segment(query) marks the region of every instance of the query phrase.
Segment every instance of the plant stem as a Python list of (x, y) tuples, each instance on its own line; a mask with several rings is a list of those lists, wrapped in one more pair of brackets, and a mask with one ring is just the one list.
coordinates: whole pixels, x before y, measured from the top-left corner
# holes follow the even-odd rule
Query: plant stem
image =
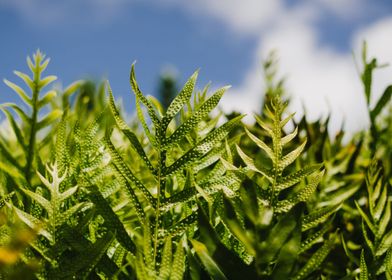
[(36, 128), (38, 113), (38, 100), (40, 88), (39, 89), (40, 75), (40, 59), (41, 58), (37, 57), (35, 68), (34, 77), (34, 86), (32, 94), (33, 112), (32, 112), (30, 132), (28, 148), (27, 155), (26, 167), (25, 172), (26, 180), (29, 186), (31, 186), (31, 168), (33, 163), (35, 152), (36, 132)]
[(153, 252), (154, 260), (154, 265), (156, 265), (156, 261), (158, 246), (158, 236), (160, 220), (160, 203), (162, 192), (162, 190), (164, 194), (165, 177), (162, 177), (162, 168), (165, 166), (166, 162), (166, 151), (161, 150), (159, 144), (158, 167), (158, 171), (157, 178), (158, 182), (157, 191), (157, 201), (155, 215), (155, 219), (154, 240), (154, 254)]

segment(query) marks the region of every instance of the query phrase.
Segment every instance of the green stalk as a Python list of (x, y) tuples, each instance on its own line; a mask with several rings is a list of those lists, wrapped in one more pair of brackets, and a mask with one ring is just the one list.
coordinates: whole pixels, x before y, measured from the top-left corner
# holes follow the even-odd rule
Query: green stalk
[(40, 75), (40, 64), (41, 60), (40, 56), (37, 56), (34, 75), (34, 86), (32, 94), (32, 104), (33, 110), (31, 120), (31, 125), (30, 132), (28, 149), (27, 154), (27, 159), (25, 172), (26, 180), (29, 186), (31, 186), (31, 169), (34, 158), (36, 137), (36, 128), (38, 113), (38, 100), (40, 88), (39, 89)]
[(159, 145), (158, 147), (159, 151), (158, 158), (158, 171), (157, 178), (158, 182), (157, 189), (157, 201), (155, 215), (154, 241), (154, 250), (153, 254), (154, 258), (154, 266), (156, 266), (156, 260), (158, 248), (158, 236), (160, 220), (160, 206), (161, 196), (162, 190), (164, 194), (165, 178), (166, 177), (162, 177), (162, 168), (165, 166), (166, 162), (166, 151), (162, 151), (161, 148), (161, 141), (159, 141)]
[(281, 107), (280, 109), (281, 104), (279, 103), (280, 104), (275, 104), (275, 106), (279, 106), (279, 108), (275, 108), (273, 133), (274, 133), (275, 137), (272, 138), (273, 144), (273, 148), (275, 159), (273, 163), (273, 167), (274, 173), (273, 182), (271, 190), (271, 206), (274, 206), (275, 202), (275, 192), (276, 184), (278, 179), (281, 175), (282, 174), (282, 170), (280, 170), (279, 163), (280, 160), (282, 155), (282, 148), (280, 143), (281, 139), (281, 129), (280, 125), (281, 117)]

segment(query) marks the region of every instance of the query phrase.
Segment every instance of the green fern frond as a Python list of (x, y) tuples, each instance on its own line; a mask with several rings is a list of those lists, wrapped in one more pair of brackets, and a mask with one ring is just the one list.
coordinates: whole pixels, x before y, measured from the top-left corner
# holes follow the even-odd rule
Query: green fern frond
[[(31, 111), (29, 116), (21, 108), (14, 104), (3, 104), (2, 109), (9, 121), (25, 154), (26, 161), (23, 166), (24, 172), (24, 176), (29, 188), (31, 187), (31, 180), (37, 155), (37, 133), (41, 130), (50, 125), (61, 116), (62, 111), (58, 110), (50, 111), (46, 116), (39, 118), (42, 107), (52, 100), (56, 96), (52, 90), (48, 92), (42, 97), (42, 90), (58, 78), (52, 75), (42, 77), (42, 73), (49, 64), (49, 60), (38, 50), (33, 56), (33, 60), (28, 56), (27, 63), (31, 71), (32, 77), (19, 71), (14, 72), (26, 85), (30, 92), (29, 94), (19, 86), (12, 82), (4, 80), (5, 84), (18, 94), (19, 97), (24, 101)], [(7, 108), (13, 109), (21, 118), (22, 124), (17, 123)]]
[(296, 280), (305, 279), (313, 272), (319, 268), (332, 249), (334, 245), (335, 240), (334, 242), (335, 236), (333, 235), (311, 256), (311, 257), (307, 262), (293, 278), (294, 279)]
[[(372, 277), (383, 272), (387, 273), (386, 268), (384, 264), (386, 259), (388, 259), (388, 251), (392, 245), (392, 230), (390, 229), (391, 207), (391, 202), (388, 198), (388, 189), (390, 189), (389, 182), (384, 177), (382, 165), (377, 161), (374, 160), (369, 167), (366, 174), (365, 180), (367, 188), (367, 201), (368, 203), (366, 208), (362, 206), (356, 201), (355, 202), (358, 212), (362, 220), (362, 234), (365, 242), (370, 250), (369, 254), (371, 257), (367, 263), (367, 270), (370, 276)], [(362, 255), (361, 257), (361, 265), (362, 263)]]
[(39, 229), (39, 233), (46, 237), (53, 245), (56, 241), (59, 228), (65, 223), (69, 221), (71, 217), (75, 215), (75, 213), (83, 208), (91, 206), (87, 203), (78, 203), (64, 210), (64, 202), (77, 192), (78, 187), (76, 186), (68, 189), (63, 192), (60, 192), (60, 185), (64, 180), (66, 176), (66, 171), (60, 176), (56, 161), (53, 165), (49, 165), (46, 167), (47, 171), (51, 178), (51, 181), (38, 172), (36, 173), (50, 194), (50, 198), (48, 199), (39, 194), (26, 189), (22, 189), (25, 193), (28, 196), (39, 204), (47, 212), (47, 219), (40, 220), (25, 212), (15, 207), (14, 208), (17, 214), (26, 224), (34, 229)]
[(364, 250), (363, 249), (361, 253), (360, 264), (360, 275), (359, 279), (362, 280), (367, 280), (369, 279), (368, 275), (368, 271), (364, 254)]
[[(107, 135), (103, 141), (111, 157), (112, 162), (125, 182), (132, 184), (132, 190), (128, 190), (134, 201), (139, 201), (137, 207), (141, 224), (144, 219), (142, 211), (154, 211), (152, 222), (151, 233), (153, 254), (152, 261), (154, 265), (150, 270), (154, 270), (160, 254), (160, 248), (164, 242), (164, 235), (170, 234), (173, 239), (188, 229), (196, 220), (196, 215), (189, 213), (194, 210), (195, 200), (199, 195), (197, 188), (206, 189), (207, 192), (215, 192), (213, 178), (204, 181), (199, 185), (196, 179), (189, 180), (190, 176), (195, 177), (217, 161), (225, 149), (222, 143), (233, 128), (239, 124), (242, 116), (233, 119), (216, 128), (218, 117), (209, 120), (210, 113), (217, 105), (227, 88), (218, 89), (211, 97), (206, 98), (206, 89), (192, 102), (198, 71), (193, 74), (179, 93), (165, 111), (156, 99), (146, 97), (141, 92), (135, 77), (134, 65), (132, 65), (130, 79), (132, 89), (135, 93), (137, 115), (146, 138), (150, 141), (150, 145), (145, 145), (120, 116), (120, 112), (116, 107), (110, 87), (108, 87), (109, 95), (109, 106), (117, 127), (129, 141), (133, 154), (140, 158), (144, 165), (137, 168), (129, 165), (129, 160), (121, 154)], [(173, 214), (176, 210), (175, 218), (167, 222), (165, 216)], [(148, 116), (144, 115), (143, 106), (146, 110)], [(143, 275), (150, 272), (140, 270)], [(151, 122), (151, 128), (148, 122), (147, 117)], [(186, 169), (188, 175), (184, 176)], [(143, 230), (147, 230), (145, 224)], [(184, 110), (185, 105), (188, 110)]]

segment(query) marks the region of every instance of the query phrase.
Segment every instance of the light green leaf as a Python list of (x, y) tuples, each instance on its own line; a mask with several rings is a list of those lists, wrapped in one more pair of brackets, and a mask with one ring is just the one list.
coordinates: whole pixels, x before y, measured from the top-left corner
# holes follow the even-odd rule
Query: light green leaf
[(131, 86), (138, 100), (140, 100), (147, 109), (147, 111), (153, 123), (156, 130), (157, 131), (159, 131), (160, 123), (160, 121), (157, 116), (153, 106), (149, 100), (144, 96), (140, 90), (136, 80), (135, 73), (135, 63), (133, 63), (131, 69), (130, 80)]
[(364, 250), (361, 251), (360, 264), (360, 280), (367, 280), (369, 279), (368, 275), (368, 271), (366, 263), (364, 254)]
[(125, 122), (120, 116), (120, 114), (115, 105), (115, 104), (112, 92), (109, 84), (108, 83), (109, 99), (109, 105), (117, 126), (124, 134), (128, 139), (132, 145), (133, 149), (137, 152), (140, 157), (151, 171), (155, 173), (154, 167), (152, 165), (145, 152), (136, 135), (131, 130)]
[(38, 102), (38, 108), (41, 108), (50, 102), (56, 97), (57, 93), (55, 90), (49, 90)]
[(44, 224), (38, 219), (27, 213), (15, 207), (12, 209), (14, 209), (18, 217), (31, 228), (35, 230), (37, 230), (38, 234), (40, 234), (46, 238), (52, 243), (54, 242), (54, 239), (51, 233), (44, 228)]
[(57, 80), (57, 77), (53, 75), (49, 75), (51, 76), (48, 76), (44, 78), (39, 81), (39, 86), (38, 84), (39, 89), (41, 89), (45, 87), (54, 81)]
[(388, 103), (392, 96), (392, 85), (391, 85), (387, 87), (382, 95), (377, 102), (377, 103), (374, 108), (370, 113), (371, 119), (374, 121), (378, 115), (379, 115), (382, 110)]
[(62, 111), (58, 109), (54, 109), (56, 110), (53, 110), (41, 119), (37, 124), (37, 130), (44, 128), (49, 125), (55, 121), (62, 115)]
[(26, 74), (19, 71), (14, 71), (14, 74), (21, 78), (30, 89), (33, 90), (35, 86), (33, 80)]
[(218, 128), (213, 131), (209, 134), (194, 147), (187, 152), (181, 157), (171, 165), (168, 167), (164, 168), (163, 173), (166, 177), (167, 176), (192, 164), (200, 157), (208, 152), (218, 143), (225, 138), (230, 131), (236, 126), (243, 117), (244, 116), (239, 116), (227, 122)]
[(227, 280), (226, 276), (224, 274), (219, 267), (215, 262), (210, 255), (206, 246), (202, 243), (196, 240), (192, 239), (191, 242), (195, 251), (198, 256), (211, 277), (216, 280)]
[(159, 275), (158, 279), (161, 280), (165, 280), (169, 278), (171, 270), (172, 258), (172, 240), (170, 236), (167, 236), (165, 242), (160, 269), (159, 271)]
[(279, 159), (276, 158), (274, 153), (272, 149), (266, 144), (265, 143), (250, 132), (249, 131), (249, 130), (245, 128), (245, 131), (250, 139), (260, 148), (265, 152), (272, 161), (272, 162), (277, 163), (277, 160)]
[(310, 258), (307, 262), (293, 278), (293, 279), (298, 280), (304, 279), (306, 278), (313, 272), (319, 268), (325, 259), (327, 257), (333, 246), (333, 241), (334, 237), (333, 236), (323, 244)]
[(302, 152), (306, 144), (306, 139), (303, 143), (294, 150), (289, 153), (283, 157), (281, 161), (279, 163), (279, 167), (283, 169), (288, 166), (297, 159)]
[(185, 137), (187, 133), (196, 127), (200, 122), (204, 118), (210, 113), (212, 109), (216, 107), (227, 88), (222, 88), (216, 92), (208, 99), (182, 124), (180, 126), (176, 131), (165, 140), (164, 144), (164, 148), (168, 148), (172, 146), (177, 143)]
[(181, 239), (180, 242), (178, 242), (176, 251), (173, 260), (170, 277), (170, 280), (181, 280), (183, 279), (183, 275), (185, 271), (185, 257), (183, 245), (182, 246), (183, 241)]
[(181, 91), (174, 99), (169, 106), (164, 117), (162, 121), (162, 129), (166, 129), (171, 120), (172, 120), (181, 109), (187, 102), (190, 99), (194, 89), (198, 75), (199, 71), (197, 70), (188, 80)]
[(330, 216), (336, 212), (341, 206), (341, 204), (339, 204), (339, 205), (323, 207), (324, 208), (317, 209), (309, 214), (303, 217), (302, 230), (303, 231), (309, 230), (310, 229), (324, 222)]
[(32, 101), (25, 91), (22, 88), (15, 84), (5, 79), (3, 80), (6, 85), (16, 92), (19, 96), (27, 105), (32, 106)]
[(294, 173), (288, 175), (279, 179), (276, 186), (275, 185), (275, 190), (278, 192), (293, 186), (298, 183), (305, 178), (311, 175), (318, 170), (324, 165), (321, 164), (318, 164), (314, 165), (308, 166)]

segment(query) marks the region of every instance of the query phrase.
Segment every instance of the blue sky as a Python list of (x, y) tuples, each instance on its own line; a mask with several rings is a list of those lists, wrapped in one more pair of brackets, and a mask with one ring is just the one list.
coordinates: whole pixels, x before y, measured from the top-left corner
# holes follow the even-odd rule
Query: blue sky
[[(123, 97), (126, 108), (133, 109), (133, 100), (128, 81), (129, 69), (132, 62), (137, 60), (137, 77), (143, 91), (148, 94), (156, 93), (159, 74), (166, 68), (173, 67), (178, 70), (178, 77), (182, 83), (196, 69), (201, 68), (199, 86), (211, 81), (214, 88), (231, 83), (232, 88), (224, 98), (222, 108), (228, 111), (234, 109), (250, 113), (259, 109), (263, 85), (262, 80), (261, 61), (271, 49), (276, 49), (280, 58), (281, 74), (288, 77), (287, 86), (293, 101), (291, 110), (302, 112), (303, 104), (311, 117), (316, 118), (332, 110), (334, 115), (332, 129), (339, 127), (344, 119), (349, 129), (356, 130), (366, 125), (367, 121), (359, 82), (351, 54), (351, 50), (358, 51), (362, 39), (368, 39), (371, 54), (376, 54), (383, 61), (392, 62), (392, 2), (384, 0), (285, 0), (194, 0), (190, 1), (172, 0), (71, 0), (67, 1), (47, 0), (0, 0), (0, 77), (18, 81), (11, 71), (18, 70), (27, 71), (24, 58), (39, 48), (52, 59), (47, 73), (57, 75), (64, 86), (79, 78), (109, 79), (116, 96)], [(375, 92), (380, 92), (388, 81), (392, 81), (391, 70), (387, 69), (377, 76)], [(18, 101), (16, 96), (1, 83), (0, 88), (0, 102)]]

